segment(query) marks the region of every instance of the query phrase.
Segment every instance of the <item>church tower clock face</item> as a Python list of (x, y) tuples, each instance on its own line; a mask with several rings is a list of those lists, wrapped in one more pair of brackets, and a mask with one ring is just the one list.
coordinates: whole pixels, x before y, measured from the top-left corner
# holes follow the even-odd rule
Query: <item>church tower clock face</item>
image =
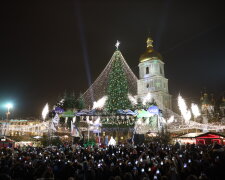
[(140, 56), (139, 63), (139, 79), (137, 83), (138, 97), (141, 98), (145, 97), (150, 92), (152, 96), (156, 102), (158, 106), (162, 109), (167, 108), (171, 109), (171, 96), (168, 91), (168, 80), (165, 76), (164, 69), (164, 63), (161, 54), (154, 50), (153, 45), (153, 41), (151, 38), (147, 38), (147, 47), (145, 52)]

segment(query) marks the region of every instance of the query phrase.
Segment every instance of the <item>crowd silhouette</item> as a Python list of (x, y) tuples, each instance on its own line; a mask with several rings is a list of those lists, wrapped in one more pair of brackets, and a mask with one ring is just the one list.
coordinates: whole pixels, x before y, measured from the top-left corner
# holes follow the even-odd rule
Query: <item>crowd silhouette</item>
[(122, 144), (114, 146), (90, 147), (84, 147), (77, 144), (72, 145), (68, 144), (58, 146), (36, 147), (0, 148), (0, 179), (3, 180), (9, 179), (18, 180), (48, 179), (61, 180), (108, 180), (146, 180), (150, 179), (175, 180), (216, 179), (225, 179), (225, 156), (224, 147), (218, 144), (208, 145), (197, 145), (193, 144), (181, 145), (177, 143), (174, 145), (166, 145), (154, 142), (152, 143), (137, 145)]

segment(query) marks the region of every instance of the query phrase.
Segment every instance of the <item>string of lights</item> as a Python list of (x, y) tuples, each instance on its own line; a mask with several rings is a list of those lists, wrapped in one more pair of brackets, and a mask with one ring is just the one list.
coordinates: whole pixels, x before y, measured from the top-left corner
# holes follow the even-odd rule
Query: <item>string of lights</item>
[(92, 107), (94, 101), (98, 100), (99, 99), (107, 94), (107, 90), (109, 79), (109, 75), (112, 70), (112, 65), (113, 63), (116, 59), (116, 57), (120, 56), (119, 60), (120, 59), (122, 63), (122, 67), (125, 73), (126, 78), (128, 82), (128, 89), (129, 93), (134, 95), (135, 94), (137, 93), (137, 86), (136, 81), (137, 83), (137, 78), (130, 68), (123, 56), (121, 52), (118, 50), (116, 50), (108, 63), (104, 69), (98, 77), (94, 82), (87, 90), (82, 96), (87, 107), (89, 106)]

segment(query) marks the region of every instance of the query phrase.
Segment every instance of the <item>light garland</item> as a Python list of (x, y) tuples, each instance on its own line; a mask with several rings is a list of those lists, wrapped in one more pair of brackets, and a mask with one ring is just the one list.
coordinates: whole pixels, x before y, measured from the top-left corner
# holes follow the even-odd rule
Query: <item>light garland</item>
[(3, 127), (2, 129), (4, 130), (6, 129), (7, 131), (11, 131), (26, 132), (47, 132), (49, 128), (49, 122), (47, 121), (48, 122), (43, 122), (33, 125), (14, 125), (8, 124), (10, 125), (6, 128)]
[(122, 64), (122, 68), (124, 71), (126, 78), (128, 82), (128, 89), (129, 93), (134, 94), (136, 94), (137, 88), (136, 83), (138, 79), (137, 78), (128, 65), (120, 51), (116, 50), (110, 60), (104, 69), (98, 77), (94, 82), (87, 90), (83, 95), (82, 98), (83, 96), (86, 105), (89, 106), (91, 105), (92, 106), (94, 99), (99, 99), (107, 94), (107, 90), (109, 79), (109, 75), (112, 69), (113, 62), (118, 59), (117, 57), (119, 57), (120, 60)]

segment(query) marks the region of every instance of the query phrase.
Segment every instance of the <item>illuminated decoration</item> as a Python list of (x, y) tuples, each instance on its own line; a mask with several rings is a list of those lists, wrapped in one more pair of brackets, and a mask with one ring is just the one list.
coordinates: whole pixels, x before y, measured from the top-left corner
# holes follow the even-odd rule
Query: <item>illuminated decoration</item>
[[(10, 135), (11, 132), (17, 132), (21, 134), (26, 133), (35, 133), (36, 135), (38, 134), (42, 134), (43, 132), (47, 132), (49, 127), (49, 121), (45, 121), (41, 122), (39, 121), (33, 122), (29, 122), (26, 120), (10, 120), (10, 124), (6, 127), (2, 127), (1, 125), (2, 130), (7, 130), (6, 133), (7, 131), (6, 135)], [(23, 124), (25, 125), (20, 125)]]
[[(170, 111), (169, 111), (171, 97), (168, 92), (168, 81), (164, 75), (164, 64), (161, 57), (153, 50), (152, 39), (148, 38), (146, 56), (142, 56), (143, 59), (140, 58), (140, 62), (139, 66), (140, 72), (140, 80), (144, 86), (139, 90), (147, 90), (143, 93), (138, 92), (138, 96), (132, 96), (137, 94), (137, 79), (127, 64), (121, 53), (118, 49), (120, 44), (118, 40), (115, 48), (117, 48), (108, 64), (96, 80), (84, 94), (82, 97), (89, 108), (93, 107), (92, 110), (85, 110), (84, 108), (80, 108), (76, 113), (72, 111), (68, 113), (60, 110), (55, 112), (61, 116), (68, 117), (80, 116), (79, 120), (83, 121), (86, 118), (90, 123), (90, 127), (96, 125), (94, 126), (100, 127), (95, 122), (89, 121), (89, 116), (92, 121), (97, 116), (101, 115), (101, 121), (104, 126), (104, 122), (110, 123), (117, 126), (122, 125), (129, 125), (134, 124), (137, 118), (139, 123), (147, 128), (147, 124), (151, 124), (152, 119), (154, 118), (158, 118), (157, 121), (154, 119), (154, 122), (168, 124), (168, 129), (171, 131), (196, 127), (202, 129), (216, 128), (217, 130), (221, 130), (220, 126), (215, 126), (211, 124), (196, 124), (190, 121), (191, 112), (187, 108), (183, 116), (185, 120), (186, 124), (182, 124), (177, 121), (181, 117)], [(160, 108), (163, 107), (163, 114), (165, 111), (165, 117), (170, 117), (167, 121), (162, 117), (155, 117), (153, 116), (161, 114), (158, 109), (151, 109), (146, 112), (147, 107), (149, 107), (148, 102), (151, 102), (151, 99), (155, 99)], [(148, 106), (144, 107), (143, 110), (133, 112), (129, 109), (135, 109), (131, 105), (137, 105), (137, 99), (141, 99), (144, 101), (139, 103)], [(105, 104), (99, 101), (107, 95), (108, 98), (106, 106), (112, 112), (112, 114), (105, 111), (97, 111), (101, 109), (105, 106), (100, 104)], [(126, 105), (119, 107), (120, 106), (113, 107), (118, 102)], [(64, 103), (66, 99), (66, 97), (59, 102)], [(114, 99), (109, 97), (108, 94), (114, 97)], [(77, 120), (73, 119), (73, 123)], [(137, 115), (139, 117), (132, 117)], [(176, 117), (176, 123), (174, 120)], [(138, 109), (143, 109), (141, 108), (135, 108)]]
[(134, 133), (137, 134), (144, 134), (150, 131), (153, 132), (158, 132), (159, 128), (161, 128), (159, 122), (159, 117), (155, 116), (150, 116), (152, 117), (139, 118), (136, 122), (134, 128)]
[(52, 122), (56, 124), (57, 126), (58, 124), (60, 119), (58, 114), (55, 114), (54, 119), (53, 117)]
[(99, 133), (101, 132), (101, 128), (102, 124), (100, 121), (100, 117), (97, 118), (94, 122), (90, 121), (89, 122), (89, 118), (87, 115), (88, 130), (88, 141), (89, 139), (89, 135), (90, 137), (89, 132), (90, 131), (94, 132), (92, 133), (97, 133), (98, 135), (98, 141), (100, 144), (100, 137)]
[[(116, 65), (117, 64), (121, 64), (118, 70), (116, 71), (122, 70), (123, 73), (122, 73), (126, 80), (127, 81), (126, 86), (128, 86), (128, 91), (125, 91), (128, 93), (133, 95), (137, 93), (137, 78), (130, 68), (119, 50), (116, 50), (108, 63), (104, 69), (98, 77), (94, 82), (82, 96), (84, 100), (86, 107), (93, 106), (93, 102), (101, 98), (107, 94), (109, 83), (110, 85), (109, 80), (113, 78), (110, 75), (113, 69), (113, 66), (115, 66), (115, 61), (117, 61)], [(121, 107), (116, 109), (127, 109), (127, 107), (125, 108)], [(118, 82), (122, 82), (122, 80), (117, 78)], [(125, 85), (122, 85), (121, 90), (122, 88)], [(126, 96), (127, 98), (127, 93)]]
[(72, 110), (68, 110), (66, 111), (61, 115), (64, 117), (68, 117), (66, 118), (70, 117), (74, 117), (74, 112)]
[(174, 122), (174, 116), (172, 115), (167, 121), (168, 125), (169, 124)]
[(55, 107), (54, 112), (58, 114), (63, 114), (65, 111), (61, 108), (59, 107)]
[(132, 104), (133, 105), (137, 105), (137, 100), (130, 94), (128, 94), (128, 97), (130, 101)]
[(162, 126), (163, 125), (167, 123), (164, 117), (158, 117), (159, 122)]
[(206, 144), (207, 141), (207, 144), (214, 144), (212, 143), (217, 142), (219, 144), (223, 145), (223, 141), (225, 140), (225, 136), (224, 135), (213, 132), (205, 132), (207, 133), (202, 132), (200, 133), (190, 133), (173, 138), (175, 139), (175, 140), (180, 142), (181, 144), (185, 144), (189, 143), (194, 144)]
[(115, 45), (117, 50), (118, 50), (120, 43), (117, 39), (117, 43)]
[(203, 130), (220, 132), (221, 130), (221, 132), (225, 130), (225, 126), (222, 124), (220, 124), (216, 123), (218, 124), (208, 123), (204, 124), (196, 122), (197, 121), (189, 121), (189, 124), (182, 124), (184, 125), (180, 124), (180, 123), (168, 126), (168, 130), (171, 132), (182, 131), (180, 130), (196, 129)]
[(39, 136), (32, 137), (35, 139), (39, 139), (43, 137), (40, 136)]
[(151, 106), (148, 108), (148, 112), (154, 115), (159, 115), (159, 108), (156, 106)]
[(79, 130), (78, 129), (72, 121), (71, 122), (71, 136), (78, 137), (80, 137)]
[(47, 114), (48, 116), (49, 110), (48, 102), (43, 109), (42, 114), (43, 121), (44, 119), (45, 121)]
[(103, 97), (96, 102), (96, 100), (93, 104), (92, 110), (93, 109), (102, 109), (104, 106), (106, 102), (107, 98), (107, 96), (105, 96)]
[(50, 129), (53, 131), (57, 131), (55, 124), (52, 122), (50, 124)]
[(196, 118), (200, 116), (201, 114), (199, 110), (198, 105), (197, 105), (193, 103), (191, 105), (191, 109), (194, 116), (194, 118)]
[(100, 119), (100, 117), (99, 117), (94, 121), (93, 125), (97, 127), (97, 126), (101, 126)]
[(83, 109), (85, 110), (82, 110), (73, 114), (75, 114), (75, 116), (91, 116), (96, 115), (96, 110), (95, 109), (91, 110)]
[(62, 99), (58, 102), (57, 102), (56, 106), (59, 107), (61, 107), (62, 108), (65, 102), (65, 99), (64, 98)]
[(145, 105), (146, 105), (147, 102), (151, 102), (152, 98), (151, 94), (149, 93), (144, 97), (143, 98), (142, 104)]
[[(7, 136), (12, 134), (12, 133), (16, 134), (21, 135), (25, 133), (32, 133), (35, 135), (43, 135), (43, 133), (47, 133), (50, 127), (54, 125), (51, 119), (51, 121), (46, 121), (40, 122), (42, 121), (29, 122), (29, 124), (27, 120), (10, 120), (10, 122), (8, 126), (4, 126), (5, 121), (0, 122), (0, 131), (4, 132), (5, 130)], [(117, 126), (129, 124), (129, 127), (132, 123), (134, 126), (135, 131), (141, 134), (149, 132), (153, 126), (153, 131), (151, 132), (158, 132), (158, 128), (154, 129), (154, 127), (157, 127), (157, 117), (153, 116), (149, 118), (140, 118), (136, 121), (135, 118), (129, 119), (129, 121), (121, 121), (122, 118), (118, 116), (118, 121), (113, 122), (108, 120), (108, 122), (107, 119), (111, 118), (116, 119), (116, 115), (111, 117), (109, 115), (106, 119), (108, 125), (109, 124), (113, 124)], [(168, 123), (167, 130), (170, 132), (182, 131), (191, 129), (208, 130), (208, 131), (223, 132), (225, 129), (225, 125), (224, 125), (220, 123), (212, 124), (214, 123), (208, 123), (204, 124), (193, 121), (189, 121), (189, 124), (182, 124), (178, 122), (170, 123), (169, 124), (170, 120), (167, 120), (167, 125)], [(52, 131), (65, 132), (59, 127), (55, 126), (51, 128), (54, 130)], [(83, 131), (87, 131), (89, 129), (87, 128), (82, 130), (81, 126), (79, 129)], [(87, 121), (89, 121), (89, 116), (86, 116)], [(160, 119), (158, 120), (163, 122), (163, 119), (159, 118)], [(92, 124), (98, 124), (96, 121), (96, 123), (92, 122)], [(102, 120), (103, 126), (104, 128), (104, 123)], [(124, 118), (128, 118), (125, 115)], [(100, 128), (102, 126), (99, 126), (99, 130)], [(171, 117), (168, 119), (172, 119)], [(134, 124), (135, 121), (136, 123)]]
[(82, 110), (78, 112), (75, 113), (75, 116), (90, 116), (95, 115), (95, 110), (89, 110), (85, 109), (83, 110)]
[(133, 110), (126, 109), (128, 110), (117, 110), (116, 114), (121, 115), (127, 115), (136, 116), (138, 114), (136, 110), (136, 112), (131, 111)]
[(190, 110), (187, 109), (187, 106), (184, 99), (182, 98), (180, 94), (179, 93), (178, 100), (178, 105), (181, 112), (181, 116), (182, 115), (184, 119), (186, 124), (188, 124), (191, 118), (191, 114)]
[(74, 116), (72, 121), (73, 121), (74, 124), (76, 121), (76, 116)]
[(108, 146), (112, 145), (110, 146), (115, 146), (116, 144), (116, 142), (114, 138), (112, 137), (111, 137), (108, 143)]
[(144, 134), (150, 131), (153, 132), (158, 132), (162, 127), (164, 123), (165, 125), (165, 120), (164, 118), (160, 116), (149, 112), (142, 109), (138, 111), (138, 115), (137, 116), (138, 120), (135, 122), (134, 131), (135, 134)]
[(140, 125), (144, 123), (143, 122), (141, 118), (140, 118), (136, 121), (136, 125)]
[(142, 110), (138, 110), (138, 115), (137, 116), (138, 118), (147, 117), (151, 117), (154, 115), (148, 111), (147, 111), (143, 109)]
[(116, 112), (116, 110), (121, 109), (127, 109), (131, 107), (131, 103), (128, 98), (128, 83), (127, 78), (124, 71), (122, 64), (123, 58), (121, 54), (122, 53), (117, 53), (114, 58), (116, 59), (112, 62), (112, 69), (109, 75), (109, 78), (107, 90), (107, 94), (108, 98), (106, 103), (106, 107), (107, 111), (112, 112)]
[(93, 122), (94, 121), (89, 121), (89, 118), (88, 115), (86, 120), (87, 122), (90, 126), (94, 126), (91, 128), (94, 129), (94, 128), (102, 126), (101, 122), (100, 121), (100, 117), (99, 117)]

